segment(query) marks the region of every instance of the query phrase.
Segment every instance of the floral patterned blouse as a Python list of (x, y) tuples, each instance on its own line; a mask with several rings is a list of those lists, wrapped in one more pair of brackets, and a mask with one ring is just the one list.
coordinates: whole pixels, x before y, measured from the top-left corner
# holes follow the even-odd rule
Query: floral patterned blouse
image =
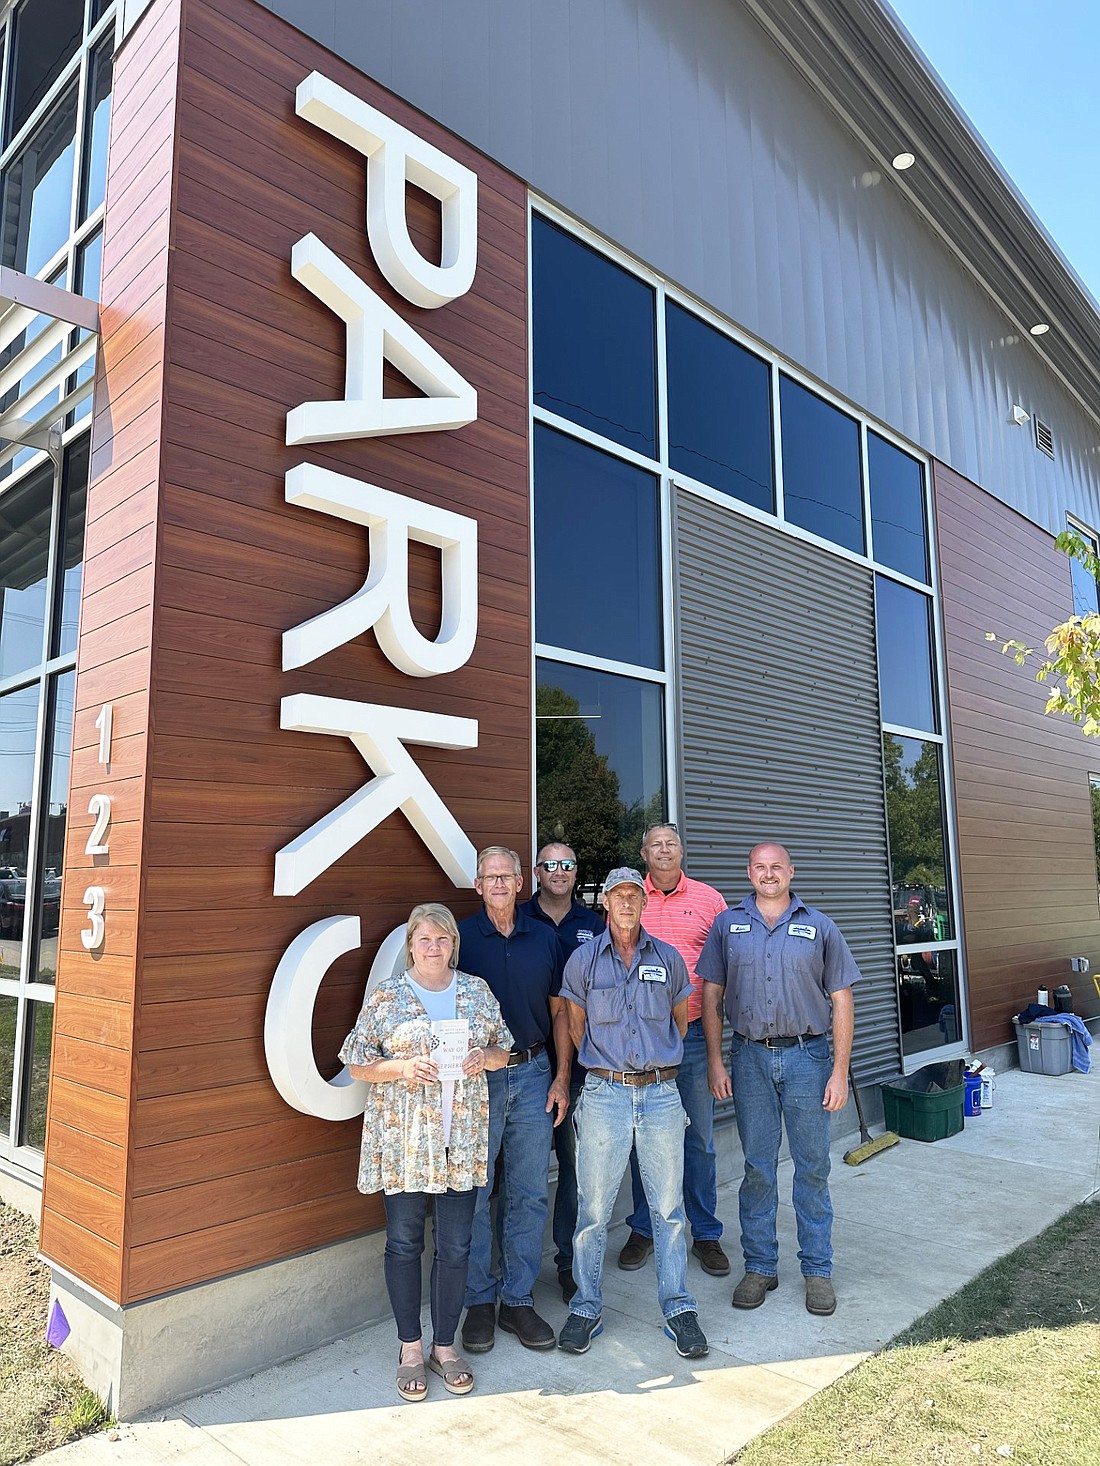
[[(399, 1080), (368, 1084), (357, 1188), (364, 1193), (443, 1192), (448, 1189), (467, 1190), (486, 1184), (489, 1112), (487, 1080), (484, 1072), (455, 1082), (449, 1147), (444, 1144), (441, 1084), (415, 1085)], [(340, 1058), (347, 1065), (366, 1065), (382, 1058), (403, 1059), (428, 1053), (431, 1030), (428, 1015), (403, 975), (386, 978), (367, 996), (355, 1027), (340, 1049)], [(469, 1022), (470, 1046), (512, 1048), (513, 1041), (492, 991), (482, 979), (457, 971), (456, 976), (455, 1015)]]

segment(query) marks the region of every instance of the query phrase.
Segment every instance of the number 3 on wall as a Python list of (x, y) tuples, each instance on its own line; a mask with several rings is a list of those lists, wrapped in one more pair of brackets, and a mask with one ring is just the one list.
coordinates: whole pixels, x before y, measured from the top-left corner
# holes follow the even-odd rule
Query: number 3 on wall
[(87, 889), (84, 894), (83, 901), (88, 908), (89, 927), (81, 930), (80, 935), (83, 946), (91, 952), (102, 946), (104, 938), (104, 914), (105, 892), (103, 887), (94, 886)]

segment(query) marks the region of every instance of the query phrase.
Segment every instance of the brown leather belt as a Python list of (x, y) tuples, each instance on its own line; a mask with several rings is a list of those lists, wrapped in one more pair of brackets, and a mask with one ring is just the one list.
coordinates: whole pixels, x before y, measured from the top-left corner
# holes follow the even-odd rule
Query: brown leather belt
[(676, 1067), (666, 1067), (639, 1071), (615, 1071), (599, 1068), (591, 1068), (587, 1072), (603, 1079), (631, 1087), (640, 1087), (675, 1079), (678, 1071)]
[(545, 1042), (539, 1042), (525, 1050), (512, 1050), (509, 1055), (506, 1067), (514, 1067), (525, 1063), (532, 1059), (544, 1050)]

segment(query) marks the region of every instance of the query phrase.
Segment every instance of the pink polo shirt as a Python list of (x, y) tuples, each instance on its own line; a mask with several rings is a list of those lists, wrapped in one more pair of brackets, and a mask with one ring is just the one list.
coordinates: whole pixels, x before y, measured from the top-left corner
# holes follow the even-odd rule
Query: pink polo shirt
[(688, 1017), (691, 1022), (701, 1017), (701, 997), (703, 982), (696, 974), (696, 965), (715, 917), (727, 908), (727, 903), (717, 889), (681, 874), (679, 882), (670, 892), (664, 893), (654, 886), (649, 875), (645, 877), (647, 904), (642, 915), (642, 926), (652, 935), (671, 944), (679, 951), (687, 966), (692, 987), (688, 999)]

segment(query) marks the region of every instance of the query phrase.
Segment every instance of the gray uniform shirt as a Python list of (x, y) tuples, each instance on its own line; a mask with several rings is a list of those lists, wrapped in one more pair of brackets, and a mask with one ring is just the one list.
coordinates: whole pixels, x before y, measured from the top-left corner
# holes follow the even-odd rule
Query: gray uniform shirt
[(566, 964), (560, 995), (586, 1011), (586, 1024), (578, 1055), (581, 1067), (625, 1071), (679, 1065), (684, 1045), (672, 1016), (674, 1007), (688, 996), (691, 985), (686, 965), (676, 949), (642, 931), (629, 971), (615, 948), (609, 928), (574, 952)]
[(753, 893), (715, 919), (696, 968), (702, 980), (725, 988), (725, 1011), (734, 1031), (752, 1040), (825, 1033), (833, 1021), (830, 994), (853, 984), (861, 976), (847, 943), (834, 922), (821, 911), (807, 906), (791, 891), (789, 908), (771, 929), (759, 913)]

